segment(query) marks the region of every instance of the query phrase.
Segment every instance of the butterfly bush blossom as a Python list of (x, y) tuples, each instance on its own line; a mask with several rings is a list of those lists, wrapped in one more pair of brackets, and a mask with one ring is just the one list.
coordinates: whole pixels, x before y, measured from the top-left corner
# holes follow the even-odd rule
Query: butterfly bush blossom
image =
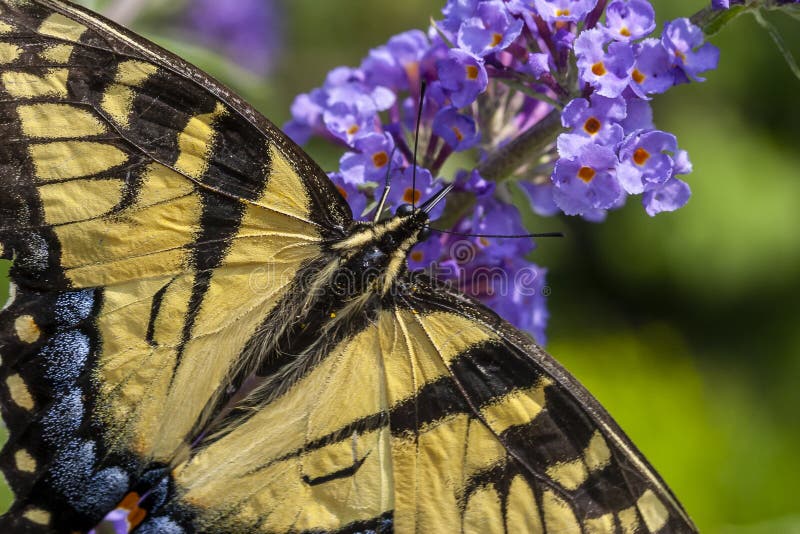
[[(718, 50), (704, 41), (703, 31), (685, 18), (667, 22), (657, 36), (654, 9), (647, 0), (449, 0), (428, 32), (413, 30), (394, 36), (384, 45), (371, 50), (358, 68), (339, 67), (330, 72), (323, 86), (296, 97), (286, 132), (301, 144), (316, 135), (345, 147), (338, 171), (329, 174), (359, 218), (372, 218), (386, 177), (391, 183), (390, 206), (421, 201), (444, 182), (455, 181), (455, 191), (448, 200), (442, 221), (452, 233), (437, 233), (410, 252), (411, 268), (431, 268), (439, 278), (449, 280), (543, 342), (547, 315), (543, 293), (545, 270), (527, 259), (535, 244), (529, 239), (462, 236), (458, 234), (509, 235), (527, 234), (510, 183), (518, 185), (534, 212), (542, 216), (575, 215), (593, 221), (603, 221), (608, 211), (620, 208), (632, 196), (637, 196), (649, 216), (683, 207), (691, 196), (688, 184), (679, 177), (691, 172), (691, 162), (672, 134), (654, 127), (650, 100), (675, 85), (702, 80), (705, 72), (717, 66)], [(413, 142), (422, 83), (427, 87), (421, 113), (416, 191), (412, 188)]]

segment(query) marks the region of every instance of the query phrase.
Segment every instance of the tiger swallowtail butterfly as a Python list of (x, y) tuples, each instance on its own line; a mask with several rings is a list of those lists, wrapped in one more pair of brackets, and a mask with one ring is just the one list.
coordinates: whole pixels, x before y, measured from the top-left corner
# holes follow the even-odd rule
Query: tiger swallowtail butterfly
[[(406, 267), (406, 256), (427, 223), (426, 209), (404, 210), (378, 223), (355, 222), (346, 202), (318, 166), (277, 128), (225, 87), (188, 63), (86, 9), (59, 0), (0, 0), (0, 255), (11, 262), (12, 297), (0, 314), (0, 405), (10, 435), (0, 455), (0, 467), (15, 497), (0, 523), (1, 533), (85, 532), (112, 518), (136, 533), (463, 532), (692, 532), (696, 529), (670, 490), (597, 401), (541, 348), (481, 304)], [(339, 283), (347, 273), (354, 284)]]

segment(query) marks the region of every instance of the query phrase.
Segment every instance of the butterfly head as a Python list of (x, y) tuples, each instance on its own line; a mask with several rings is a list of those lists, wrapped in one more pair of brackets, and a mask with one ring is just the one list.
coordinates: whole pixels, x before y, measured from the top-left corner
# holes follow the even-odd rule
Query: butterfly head
[(357, 274), (368, 282), (362, 286), (378, 288), (382, 294), (386, 294), (391, 288), (396, 279), (403, 273), (406, 266), (407, 257), (414, 245), (426, 239), (430, 233), (428, 226), (430, 212), (437, 203), (441, 201), (453, 187), (446, 186), (420, 206), (400, 205), (393, 216), (377, 223), (362, 223), (355, 226), (347, 237), (333, 245), (333, 249), (341, 254), (343, 262), (349, 271)]
[[(412, 215), (416, 212), (421, 211), (410, 204), (402, 204), (395, 210), (395, 217), (407, 217)], [(431, 232), (429, 227), (427, 224), (428, 219), (429, 218), (425, 217), (425, 223), (422, 227), (418, 234), (418, 242), (425, 241), (429, 237)], [(428, 213), (422, 212), (426, 215)]]

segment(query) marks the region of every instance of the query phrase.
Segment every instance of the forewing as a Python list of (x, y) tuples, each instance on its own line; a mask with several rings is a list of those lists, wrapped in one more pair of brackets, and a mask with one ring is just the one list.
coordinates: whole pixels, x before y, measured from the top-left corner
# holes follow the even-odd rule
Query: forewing
[(12, 301), (0, 314), (0, 399), (10, 437), (0, 456), (0, 465), (15, 494), (16, 502), (0, 522), (0, 531), (88, 529), (120, 500), (143, 469), (171, 463), (203, 411), (240, 360), (241, 351), (255, 331), (284, 298), (298, 269), (318, 257), (324, 240), (338, 237), (350, 221), (349, 209), (322, 172), (276, 128), (222, 86), (179, 59), (102, 18), (67, 3), (45, 0), (0, 0), (0, 255), (11, 260)]

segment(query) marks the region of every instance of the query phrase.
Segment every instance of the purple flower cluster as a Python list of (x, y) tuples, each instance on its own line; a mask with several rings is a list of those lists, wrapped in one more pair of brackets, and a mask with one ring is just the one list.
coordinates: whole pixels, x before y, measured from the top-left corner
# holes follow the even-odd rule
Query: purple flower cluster
[[(440, 278), (458, 282), (460, 289), (483, 300), (517, 326), (532, 331), (541, 342), (547, 315), (542, 291), (545, 271), (525, 259), (535, 245), (529, 240), (484, 237), (527, 233), (507, 184), (512, 180), (522, 187), (536, 213), (547, 217), (562, 213), (599, 221), (633, 195), (640, 195), (647, 214), (675, 210), (689, 201), (689, 185), (676, 177), (692, 170), (687, 153), (679, 149), (674, 135), (655, 129), (649, 99), (678, 84), (702, 80), (701, 73), (716, 67), (718, 52), (703, 41), (702, 31), (684, 18), (667, 23), (660, 38), (650, 37), (655, 28), (655, 13), (648, 0), (447, 0), (442, 17), (427, 32), (411, 31), (392, 37), (386, 44), (371, 51), (358, 68), (339, 67), (330, 72), (323, 86), (296, 98), (286, 130), (297, 142), (305, 143), (313, 134), (327, 139), (345, 148), (338, 171), (330, 175), (352, 207), (356, 217), (373, 217), (384, 182), (390, 183), (389, 208), (426, 199), (439, 182), (456, 181), (456, 192), (444, 210), (452, 232), (480, 235), (456, 239), (454, 234), (439, 233), (413, 250), (409, 261), (413, 268), (434, 268)], [(494, 153), (512, 147), (545, 125), (554, 112), (560, 114), (561, 132), (556, 129), (520, 166), (498, 176), (487, 166)], [(452, 159), (462, 166), (469, 156), (475, 166), (440, 177), (445, 164)], [(418, 110), (421, 114), (418, 159), (414, 160), (413, 145)], [(419, 110), (420, 89), (424, 81), (428, 90)], [(412, 186), (413, 165), (417, 163), (416, 190)], [(490, 272), (504, 277), (480, 275)]]
[(690, 195), (688, 184), (675, 177), (691, 171), (688, 155), (677, 148), (677, 141), (673, 135), (655, 129), (649, 104), (653, 95), (662, 93), (675, 85), (693, 80), (701, 81), (700, 73), (716, 67), (719, 50), (704, 41), (702, 31), (684, 18), (666, 23), (661, 39), (645, 38), (655, 27), (654, 11), (646, 0), (614, 0), (606, 8), (606, 23), (584, 31), (575, 39), (574, 48), (580, 81), (589, 89), (589, 95), (572, 100), (562, 110), (562, 125), (569, 130), (559, 136), (557, 147), (559, 158), (552, 174), (554, 202), (567, 215), (582, 215), (591, 219), (603, 219), (607, 210), (621, 206), (628, 195), (640, 195), (649, 216), (683, 207)]

